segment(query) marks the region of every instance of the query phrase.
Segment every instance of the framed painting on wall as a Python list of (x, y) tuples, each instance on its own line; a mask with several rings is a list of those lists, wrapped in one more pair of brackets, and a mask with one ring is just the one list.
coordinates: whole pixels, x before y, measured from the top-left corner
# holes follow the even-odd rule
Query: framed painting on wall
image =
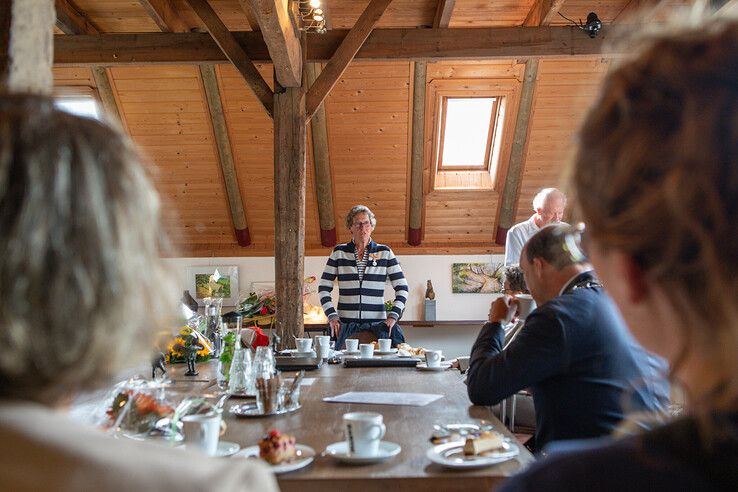
[(190, 287), (190, 291), (200, 307), (204, 304), (203, 300), (207, 297), (223, 298), (223, 306), (235, 306), (238, 301), (239, 293), (238, 270), (238, 266), (194, 266), (188, 267), (187, 272), (188, 284)]
[(497, 263), (452, 263), (452, 293), (498, 293), (503, 291), (503, 277), (504, 265)]

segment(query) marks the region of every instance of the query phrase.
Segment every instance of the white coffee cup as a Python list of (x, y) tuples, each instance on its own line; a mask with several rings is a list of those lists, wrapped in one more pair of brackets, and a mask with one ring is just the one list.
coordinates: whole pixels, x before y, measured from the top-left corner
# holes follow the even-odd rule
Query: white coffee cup
[(299, 352), (309, 352), (311, 349), (313, 340), (310, 338), (297, 338), (295, 339), (296, 345), (296, 347)]
[(536, 304), (531, 295), (527, 294), (519, 294), (514, 297), (517, 301), (518, 307), (518, 311), (517, 316), (521, 319), (526, 319), (529, 314), (536, 308)]
[(391, 339), (379, 339), (378, 342), (378, 348), (380, 352), (389, 352), (391, 349), (391, 343), (392, 343)]
[(188, 448), (196, 449), (201, 451), (210, 456), (214, 456), (217, 452), (219, 437), (221, 429), (221, 415), (218, 411), (206, 414), (198, 415), (189, 415), (182, 417), (184, 438), (184, 442)]
[(330, 353), (331, 351), (329, 343), (320, 343), (316, 348), (316, 352), (318, 357), (322, 359), (327, 359), (330, 357)]
[(434, 351), (426, 351), (425, 354), (426, 363), (427, 367), (440, 367), (441, 363), (442, 355), (442, 350), (436, 350)]
[(326, 335), (316, 335), (314, 338), (315, 346), (316, 350), (318, 349), (319, 345), (324, 344), (329, 345), (330, 341), (330, 336)]
[(383, 422), (383, 417), (380, 413), (366, 412), (351, 412), (343, 415), (345, 433), (349, 454), (351, 455), (368, 457), (377, 455), (380, 441), (385, 436), (386, 428)]
[(346, 351), (351, 352), (357, 352), (359, 347), (359, 340), (357, 339), (350, 339), (350, 338), (345, 340), (345, 343)]
[(360, 349), (361, 357), (364, 358), (372, 358), (374, 354), (374, 345), (372, 344), (360, 344)]

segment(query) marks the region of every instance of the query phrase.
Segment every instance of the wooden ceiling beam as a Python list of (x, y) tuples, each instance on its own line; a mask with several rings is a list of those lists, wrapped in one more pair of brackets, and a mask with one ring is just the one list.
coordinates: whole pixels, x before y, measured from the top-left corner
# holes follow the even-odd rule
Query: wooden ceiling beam
[(287, 0), (250, 0), (253, 13), (256, 17), (274, 65), (275, 74), (280, 84), (284, 87), (301, 87), (302, 69), (302, 52), (300, 42), (300, 37), (292, 21)]
[(65, 34), (72, 35), (94, 35), (99, 33), (99, 31), (83, 12), (82, 12), (67, 0), (55, 0), (56, 20), (56, 24)]
[[(605, 29), (593, 40), (575, 26), (545, 26), (541, 27), (522, 27), (455, 29), (374, 29), (354, 58), (362, 61), (400, 60), (454, 60), (517, 59), (599, 55), (604, 53), (603, 46), (609, 33)], [(141, 33), (137, 34), (110, 34), (94, 36), (55, 36), (55, 64), (60, 66), (164, 64), (168, 63), (189, 64), (226, 63), (228, 59), (208, 33)], [(327, 62), (347, 35), (347, 30), (333, 30), (323, 34), (307, 34), (306, 60), (310, 62)], [(257, 62), (272, 62), (260, 32), (231, 32), (234, 41), (250, 60)]]
[(189, 27), (183, 20), (174, 6), (171, 0), (139, 0), (140, 4), (144, 7), (148, 14), (157, 25), (162, 32), (189, 32)]
[(233, 33), (229, 31), (206, 0), (185, 0), (205, 25), (213, 39), (223, 53), (244, 78), (250, 88), (264, 107), (270, 117), (273, 117), (273, 93), (269, 86), (259, 72), (244, 48), (237, 40)]
[(543, 26), (550, 25), (552, 21), (557, 15), (565, 0), (535, 0), (523, 23), (523, 26)]
[(52, 71), (53, 59), (53, 28), (55, 20), (54, 5), (53, 0), (6, 0), (0, 3), (0, 91), (17, 92), (26, 92), (47, 95), (51, 95), (53, 87), (53, 75)]
[(245, 247), (251, 244), (250, 234), (247, 222), (241, 193), (237, 178), (231, 144), (228, 131), (215, 69), (213, 65), (203, 65), (199, 68), (207, 103), (218, 155), (218, 159), (223, 175), (229, 207), (234, 227), (235, 237), (239, 246)]
[[(330, 159), (327, 130), (327, 121), (325, 108), (322, 104), (316, 111), (310, 121), (310, 133), (312, 140), (315, 188), (315, 194), (318, 210), (321, 244), (327, 247), (334, 247), (337, 242), (337, 236), (333, 195), (333, 182)], [(320, 64), (306, 64), (306, 81), (308, 85), (313, 84), (318, 77), (321, 69)]]
[(437, 7), (433, 25), (434, 28), (448, 28), (455, 4), (455, 0), (439, 0)]
[(538, 72), (539, 61), (532, 59), (526, 62), (524, 76), (511, 149), (507, 169), (506, 177), (500, 201), (500, 207), (498, 211), (495, 241), (497, 245), (505, 245), (508, 230), (512, 227), (515, 221), (515, 212), (519, 198), (519, 191), (523, 176), (525, 155), (525, 151), (527, 147), (533, 103)]
[(307, 119), (311, 118), (313, 114), (322, 103), (362, 46), (380, 19), (392, 0), (371, 0), (360, 16), (353, 28), (347, 34), (315, 82), (309, 89), (306, 96), (306, 103)]
[(258, 20), (253, 10), (250, 0), (239, 0), (239, 3), (243, 12), (246, 15), (249, 26), (252, 31), (260, 31), (260, 28)]

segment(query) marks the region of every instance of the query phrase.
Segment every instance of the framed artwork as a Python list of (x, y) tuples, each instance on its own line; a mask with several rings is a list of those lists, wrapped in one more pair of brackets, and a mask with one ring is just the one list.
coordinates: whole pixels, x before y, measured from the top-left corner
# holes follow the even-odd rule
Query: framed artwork
[(503, 277), (504, 265), (499, 263), (454, 263), (452, 266), (452, 293), (498, 293), (503, 291)]
[(223, 298), (223, 306), (235, 306), (238, 301), (239, 292), (238, 271), (238, 266), (196, 266), (188, 267), (187, 271), (188, 283), (192, 295), (200, 306), (204, 305), (203, 298), (210, 297)]

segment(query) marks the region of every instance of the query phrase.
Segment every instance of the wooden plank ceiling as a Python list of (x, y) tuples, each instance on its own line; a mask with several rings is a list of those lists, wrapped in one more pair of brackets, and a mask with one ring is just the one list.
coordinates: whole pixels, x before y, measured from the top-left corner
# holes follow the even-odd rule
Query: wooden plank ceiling
[[(147, 157), (150, 172), (163, 198), (167, 225), (178, 256), (271, 256), (274, 250), (273, 128), (271, 119), (233, 64), (219, 64), (215, 71), (251, 242), (246, 248), (237, 244), (201, 73), (196, 65), (115, 66), (106, 71), (125, 128)], [(412, 61), (376, 62), (351, 62), (325, 101), (334, 208), (339, 242), (350, 237), (343, 225), (346, 211), (357, 202), (373, 208), (379, 221), (374, 237), (401, 254), (479, 254), (503, 251), (494, 243), (506, 162), (502, 162), (496, 189), (480, 191), (433, 191), (428, 184), (431, 172), (430, 157), (426, 151), (423, 234), (421, 246), (407, 245), (411, 157), (414, 65)], [(515, 216), (522, 221), (529, 216), (531, 198), (540, 187), (558, 185), (562, 169), (571, 156), (577, 127), (609, 64), (602, 57), (543, 58), (539, 64)], [(377, 28), (430, 28), (445, 9), (448, 28), (520, 27), (533, 9), (555, 4), (565, 16), (580, 20), (594, 10), (605, 24), (614, 22), (632, 1), (628, 0), (566, 0), (557, 2), (536, 0), (393, 0), (379, 22)], [(192, 30), (204, 32), (206, 27), (185, 0), (68, 0), (60, 2), (77, 11), (88, 29), (104, 33), (131, 33)], [(511, 80), (516, 88), (523, 82), (524, 60), (489, 61), (446, 61), (427, 64), (426, 88), (450, 81), (489, 83)], [(328, 250), (321, 243), (311, 150), (308, 146), (305, 251), (308, 255), (326, 255)], [(331, 29), (351, 29), (370, 0), (323, 0)], [(211, 7), (229, 31), (247, 31), (253, 29), (241, 0), (209, 0)], [(54, 69), (56, 89), (65, 94), (76, 88), (96, 88), (90, 67), (58, 67)], [(256, 64), (259, 72), (272, 88), (272, 65)], [(168, 8), (156, 22), (150, 13), (152, 8)], [(561, 16), (551, 15), (551, 26), (568, 24)], [(426, 129), (433, 113), (426, 104)], [(71, 31), (58, 24), (57, 34), (62, 35)], [(517, 108), (509, 108), (507, 117), (514, 118)]]

